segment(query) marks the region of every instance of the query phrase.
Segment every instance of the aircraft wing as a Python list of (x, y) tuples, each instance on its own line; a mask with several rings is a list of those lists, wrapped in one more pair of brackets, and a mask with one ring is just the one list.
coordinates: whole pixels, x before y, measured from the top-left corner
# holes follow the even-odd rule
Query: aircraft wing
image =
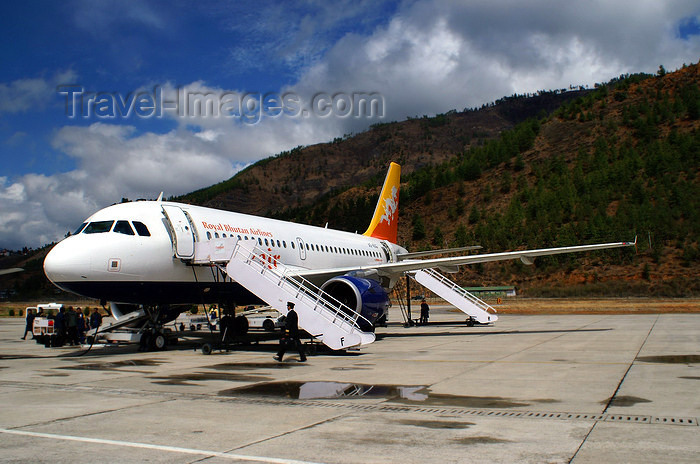
[(10, 268), (6, 269), (0, 269), (0, 275), (7, 275), (20, 272), (22, 272), (25, 270), (22, 268)]
[(620, 242), (529, 250), (525, 250), (485, 254), (427, 259), (408, 259), (396, 262), (365, 266), (308, 270), (296, 270), (289, 273), (293, 275), (298, 275), (310, 280), (314, 280), (323, 277), (329, 278), (335, 276), (354, 272), (361, 276), (364, 273), (375, 273), (382, 275), (389, 276), (422, 269), (435, 268), (440, 268), (449, 272), (456, 272), (458, 266), (472, 264), (515, 259), (519, 259), (526, 264), (532, 264), (535, 257), (569, 253), (582, 252), (632, 246), (636, 246), (636, 237), (634, 242)]

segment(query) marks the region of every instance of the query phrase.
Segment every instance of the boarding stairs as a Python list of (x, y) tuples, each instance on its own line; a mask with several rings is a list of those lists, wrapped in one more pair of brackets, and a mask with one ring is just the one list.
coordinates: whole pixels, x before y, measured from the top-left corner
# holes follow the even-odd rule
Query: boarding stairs
[(233, 237), (195, 243), (195, 250), (192, 265), (214, 265), (225, 271), (227, 275), (253, 293), (282, 314), (287, 315), (287, 302), (294, 303), (301, 328), (333, 350), (359, 348), (373, 342), (375, 338), (374, 333), (361, 331), (360, 325), (371, 326), (370, 322), (354, 310), (343, 304), (305, 279), (295, 274), (268, 251), (260, 248), (252, 242), (245, 243)]
[(469, 316), (472, 320), (483, 324), (495, 322), (498, 318), (495, 309), (477, 297), (463, 289), (454, 282), (444, 276), (434, 269), (424, 269), (415, 272), (412, 277), (419, 283), (444, 299), (448, 302), (456, 307)]

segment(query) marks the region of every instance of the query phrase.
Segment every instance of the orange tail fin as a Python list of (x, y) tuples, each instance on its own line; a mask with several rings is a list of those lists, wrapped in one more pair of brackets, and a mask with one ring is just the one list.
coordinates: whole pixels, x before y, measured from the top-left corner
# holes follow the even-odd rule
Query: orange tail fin
[(395, 243), (397, 242), (398, 220), (399, 191), (400, 187), (400, 173), (401, 169), (400, 165), (392, 162), (386, 177), (371, 223), (367, 230), (363, 235), (385, 240)]

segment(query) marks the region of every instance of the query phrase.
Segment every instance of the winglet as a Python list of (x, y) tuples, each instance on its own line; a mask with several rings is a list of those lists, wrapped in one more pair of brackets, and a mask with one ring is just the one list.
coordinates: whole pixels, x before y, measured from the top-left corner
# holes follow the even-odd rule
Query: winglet
[(363, 235), (385, 240), (395, 243), (397, 242), (398, 222), (398, 211), (401, 167), (397, 163), (391, 162), (372, 220), (367, 230)]

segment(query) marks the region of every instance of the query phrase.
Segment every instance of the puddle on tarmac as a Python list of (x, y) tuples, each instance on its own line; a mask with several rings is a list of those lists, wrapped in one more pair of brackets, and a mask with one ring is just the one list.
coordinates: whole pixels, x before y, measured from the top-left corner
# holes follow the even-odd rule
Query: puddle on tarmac
[(344, 367), (338, 367), (330, 368), (330, 370), (337, 371), (359, 370), (369, 370), (373, 369), (369, 367), (351, 366), (348, 366)]
[(630, 407), (640, 403), (650, 403), (653, 401), (633, 396), (617, 396), (613, 398), (599, 402), (603, 405), (611, 404), (609, 406), (626, 407)]
[(208, 366), (203, 366), (208, 369), (221, 370), (243, 370), (266, 369), (288, 369), (295, 366), (294, 364), (288, 363), (281, 363), (276, 361), (274, 362), (246, 363), (225, 363)]
[(223, 373), (197, 372), (196, 373), (178, 374), (165, 377), (148, 377), (155, 380), (151, 383), (165, 385), (185, 385), (189, 386), (197, 384), (191, 382), (199, 382), (212, 380), (216, 380), (246, 382), (262, 382), (271, 380), (270, 377), (255, 375), (250, 375), (231, 373)]
[(634, 361), (639, 361), (651, 363), (678, 364), (685, 364), (700, 363), (700, 355), (696, 354), (691, 355), (669, 355), (651, 356), (637, 357)]
[(683, 379), (694, 380), (700, 380), (700, 377), (694, 376), (682, 376), (677, 378)]
[(475, 436), (473, 437), (465, 437), (454, 439), (453, 442), (464, 445), (490, 444), (510, 443), (510, 440), (501, 439), (493, 437), (485, 436)]
[(12, 360), (21, 359), (36, 358), (39, 356), (29, 355), (0, 355), (0, 360)]
[(422, 386), (375, 385), (322, 381), (300, 382), (288, 381), (286, 382), (273, 382), (263, 383), (224, 390), (219, 392), (219, 396), (228, 396), (232, 397), (245, 396), (270, 397), (294, 399), (328, 399), (371, 398), (384, 399), (390, 402), (411, 405), (422, 405), (483, 408), (508, 408), (524, 406), (529, 406), (533, 403), (552, 403), (558, 400), (544, 399), (521, 401), (498, 397), (481, 397), (438, 394), (431, 393), (429, 388)]
[(159, 366), (165, 362), (161, 360), (151, 359), (144, 359), (142, 360), (127, 360), (110, 362), (94, 363), (78, 363), (68, 366), (60, 367), (56, 369), (81, 370), (90, 370), (113, 371), (151, 373), (150, 371), (142, 371), (130, 369), (119, 369), (125, 367)]
[(465, 429), (475, 424), (471, 422), (453, 421), (425, 420), (413, 420), (407, 419), (396, 421), (400, 424), (433, 429)]

